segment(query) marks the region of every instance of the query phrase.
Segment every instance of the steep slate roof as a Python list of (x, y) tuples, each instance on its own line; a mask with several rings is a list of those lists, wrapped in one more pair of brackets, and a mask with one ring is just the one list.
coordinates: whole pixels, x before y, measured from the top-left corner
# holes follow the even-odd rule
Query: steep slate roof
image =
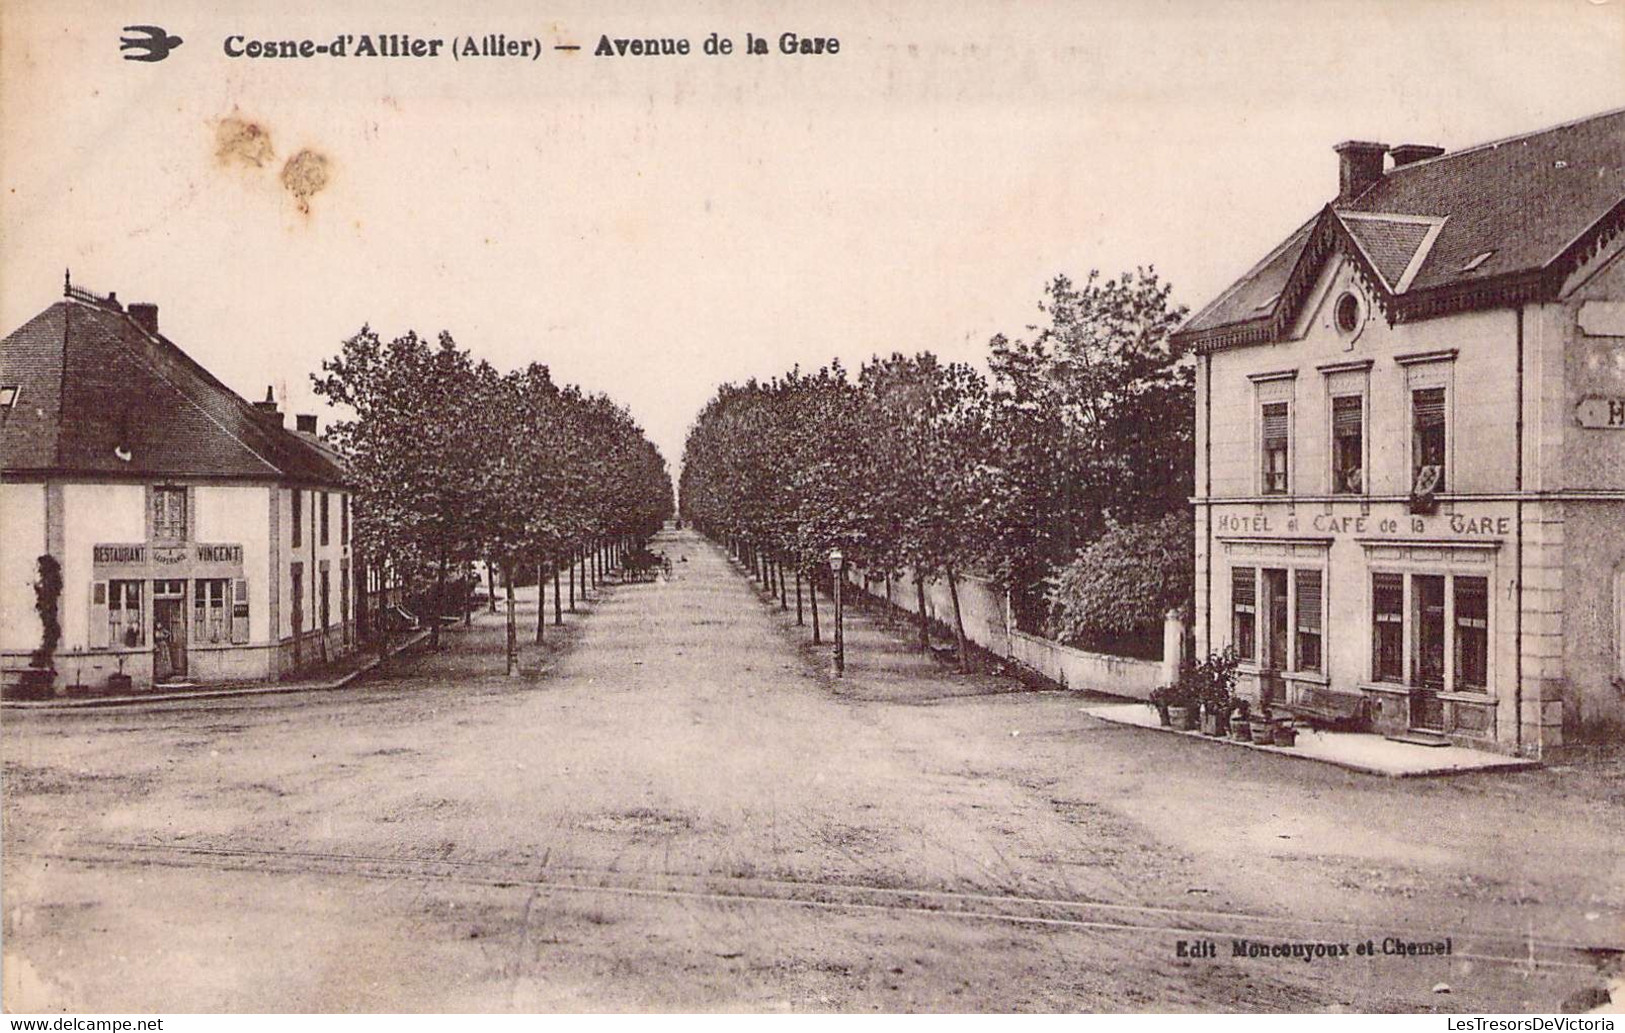
[(344, 483), (343, 465), (326, 449), (265, 417), (164, 337), (142, 329), (114, 301), (97, 299), (78, 290), (33, 318), (0, 342), (0, 383), (21, 385), (16, 404), (0, 417), (0, 460), (6, 474), (33, 472), (133, 478), (160, 476), (240, 478), (338, 486)]
[(1363, 193), (1347, 202), (1330, 204), (1260, 263), (1186, 322), (1175, 336), (1201, 350), (1274, 339), (1289, 325), (1323, 259), (1335, 248), (1350, 254), (1379, 291), (1379, 300), (1392, 321), (1423, 318), (1462, 308), (1550, 297), (1565, 270), (1601, 238), (1617, 233), (1625, 217), (1625, 112), (1625, 108), (1507, 140), (1484, 144), (1391, 169)]

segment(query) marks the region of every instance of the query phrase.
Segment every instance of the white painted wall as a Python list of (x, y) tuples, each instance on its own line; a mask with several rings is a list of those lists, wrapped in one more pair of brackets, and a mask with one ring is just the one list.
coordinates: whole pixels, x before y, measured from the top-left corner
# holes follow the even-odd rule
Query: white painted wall
[(63, 487), (64, 551), (63, 571), (64, 583), (62, 620), (64, 632), (62, 650), (75, 650), (88, 648), (88, 620), (93, 569), (93, 547), (99, 543), (138, 543), (146, 541), (144, 486), (137, 484), (68, 484)]
[(37, 558), (46, 551), (45, 490), (44, 484), (0, 484), (0, 648), (10, 651), (36, 649), (40, 643), (42, 628), (34, 607), (34, 583), (37, 573)]
[(200, 543), (215, 544), (240, 544), (243, 548), (243, 567), (249, 590), (249, 615), (250, 642), (261, 643), (270, 639), (269, 614), (269, 505), (271, 488), (256, 486), (198, 486), (195, 490), (194, 540)]

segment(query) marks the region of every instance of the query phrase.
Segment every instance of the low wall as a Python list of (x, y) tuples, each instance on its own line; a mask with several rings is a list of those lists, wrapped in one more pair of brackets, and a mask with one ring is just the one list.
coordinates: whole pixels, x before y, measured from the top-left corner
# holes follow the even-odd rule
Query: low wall
[[(1168, 681), (1163, 662), (1088, 652), (1015, 630), (1006, 595), (979, 579), (963, 577), (956, 580), (961, 612), (967, 638), (996, 655), (1010, 659), (1067, 688), (1100, 692), (1140, 699), (1147, 699), (1154, 688)], [(945, 579), (926, 582), (926, 616), (950, 628), (954, 626), (953, 602)], [(890, 602), (912, 613), (919, 612), (913, 580), (906, 576), (890, 582)], [(869, 582), (868, 594), (883, 598), (887, 595), (884, 580)]]

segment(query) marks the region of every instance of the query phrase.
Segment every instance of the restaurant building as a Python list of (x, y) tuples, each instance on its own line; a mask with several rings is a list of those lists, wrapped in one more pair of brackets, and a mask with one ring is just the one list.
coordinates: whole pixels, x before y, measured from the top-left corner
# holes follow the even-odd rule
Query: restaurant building
[(1200, 654), (1232, 645), (1243, 657), (1241, 692), (1305, 716), (1359, 723), (1388, 735), (1445, 740), (1537, 757), (1625, 732), (1625, 259), (1625, 115), (1623, 110), (1460, 151), (1353, 141), (1338, 145), (1339, 195), (1183, 326), (1175, 338), (1197, 354), (1196, 645)]
[(0, 350), (0, 528), (0, 649), (10, 685), (42, 642), (43, 623), (36, 608), (41, 556), (54, 557), (61, 573), (54, 692), (118, 688), (126, 675), (132, 688), (277, 679), (342, 656), (353, 648), (350, 533), (351, 505), (341, 461), (317, 438), (314, 416), (289, 429), (273, 401), (251, 404), (228, 389), (159, 332), (157, 305), (120, 303), (67, 284), (64, 297), (6, 337)]

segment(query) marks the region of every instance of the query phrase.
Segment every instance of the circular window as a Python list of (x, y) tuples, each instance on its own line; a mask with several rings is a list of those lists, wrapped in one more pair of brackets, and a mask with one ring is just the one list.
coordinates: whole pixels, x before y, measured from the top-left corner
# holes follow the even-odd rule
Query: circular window
[(1337, 329), (1342, 333), (1353, 333), (1360, 326), (1361, 310), (1361, 304), (1357, 296), (1351, 292), (1345, 292), (1338, 299), (1335, 306), (1335, 321)]

